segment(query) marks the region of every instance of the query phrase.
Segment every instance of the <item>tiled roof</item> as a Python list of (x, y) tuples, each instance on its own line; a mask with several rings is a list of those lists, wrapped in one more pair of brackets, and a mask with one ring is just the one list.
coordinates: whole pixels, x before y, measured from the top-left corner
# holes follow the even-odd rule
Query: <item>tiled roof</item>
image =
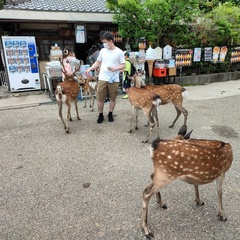
[(111, 12), (106, 8), (106, 1), (104, 0), (31, 0), (27, 1), (12, 0), (8, 1), (5, 2), (7, 2), (5, 6), (4, 5), (4, 9), (19, 10), (43, 11), (52, 11), (77, 12), (94, 12), (107, 13)]

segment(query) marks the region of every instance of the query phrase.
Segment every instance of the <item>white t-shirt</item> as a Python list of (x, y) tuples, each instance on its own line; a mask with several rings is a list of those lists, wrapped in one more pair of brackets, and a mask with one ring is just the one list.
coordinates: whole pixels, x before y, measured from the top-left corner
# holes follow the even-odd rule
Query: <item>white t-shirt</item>
[(101, 64), (99, 76), (99, 80), (105, 81), (109, 81), (110, 80), (114, 82), (119, 82), (119, 71), (112, 72), (108, 70), (108, 67), (116, 67), (120, 65), (121, 64), (125, 63), (125, 59), (123, 51), (119, 48), (117, 47), (116, 46), (114, 50), (110, 50), (106, 48), (102, 48), (97, 59), (99, 61), (101, 61)]

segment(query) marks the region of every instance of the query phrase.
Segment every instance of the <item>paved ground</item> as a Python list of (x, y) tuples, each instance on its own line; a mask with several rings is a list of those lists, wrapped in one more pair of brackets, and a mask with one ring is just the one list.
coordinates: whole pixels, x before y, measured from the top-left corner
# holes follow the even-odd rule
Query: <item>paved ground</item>
[[(70, 124), (71, 134), (65, 134), (60, 120), (58, 116), (56, 102), (49, 102), (48, 95), (42, 94), (49, 104), (40, 104), (36, 102), (29, 103), (24, 106), (23, 102), (17, 106), (10, 106), (13, 97), (0, 99), (0, 150), (1, 154), (0, 169), (0, 240), (51, 239), (122, 240), (129, 239), (133, 240), (144, 239), (140, 224), (140, 220), (142, 208), (142, 191), (150, 182), (150, 175), (153, 169), (148, 149), (149, 145), (141, 143), (147, 132), (147, 128), (143, 126), (146, 121), (141, 112), (139, 122), (140, 129), (131, 134), (127, 133), (129, 127), (131, 111), (128, 101), (118, 97), (115, 112), (115, 120), (112, 124), (105, 120), (101, 125), (96, 124), (97, 112), (90, 112), (89, 108), (83, 108), (83, 102), (78, 103), (82, 120), (77, 122), (73, 108), (74, 121)], [(194, 202), (194, 188), (178, 180), (162, 190), (162, 195), (168, 206), (167, 210), (159, 209), (154, 198), (150, 201), (149, 218), (149, 225), (155, 235), (155, 239), (180, 240), (212, 240), (239, 239), (240, 233), (239, 207), (240, 193), (239, 183), (240, 179), (239, 162), (240, 150), (239, 146), (240, 128), (239, 122), (240, 116), (240, 80), (195, 87), (186, 87), (189, 93), (188, 98), (184, 105), (189, 112), (188, 126), (189, 130), (194, 129), (191, 137), (198, 138), (218, 139), (231, 143), (234, 151), (234, 163), (226, 175), (223, 193), (223, 203), (228, 220), (227, 222), (219, 222), (216, 216), (217, 210), (217, 196), (215, 183), (200, 187), (200, 193), (205, 204), (201, 207), (197, 207)], [(175, 116), (175, 111), (172, 104), (161, 106), (160, 114), (161, 128), (161, 138), (169, 138), (175, 136), (183, 121), (182, 116), (173, 129), (167, 128)], [(198, 99), (201, 94), (207, 96), (207, 91), (212, 87), (212, 91), (208, 93), (208, 98)], [(107, 113), (108, 104), (105, 104), (105, 117)], [(26, 99), (37, 99), (28, 95)]]

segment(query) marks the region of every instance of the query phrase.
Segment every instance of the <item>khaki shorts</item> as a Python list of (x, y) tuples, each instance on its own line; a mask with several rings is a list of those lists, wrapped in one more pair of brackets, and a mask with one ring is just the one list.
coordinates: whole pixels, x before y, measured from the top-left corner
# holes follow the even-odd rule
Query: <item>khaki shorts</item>
[(98, 101), (104, 101), (106, 98), (108, 93), (109, 95), (109, 99), (113, 101), (115, 101), (115, 100), (117, 96), (117, 91), (119, 84), (119, 82), (109, 83), (107, 81), (103, 81), (99, 80), (98, 83), (97, 93), (97, 97)]

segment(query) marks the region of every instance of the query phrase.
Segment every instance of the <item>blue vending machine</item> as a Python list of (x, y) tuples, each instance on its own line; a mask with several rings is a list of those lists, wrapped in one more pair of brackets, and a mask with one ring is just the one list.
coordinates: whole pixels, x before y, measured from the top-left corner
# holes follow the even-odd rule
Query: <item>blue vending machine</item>
[(36, 46), (35, 37), (21, 36), (2, 36), (2, 41), (3, 49), (6, 65), (10, 88), (10, 92), (26, 91), (35, 90), (40, 90), (41, 88), (39, 70), (37, 49)]

